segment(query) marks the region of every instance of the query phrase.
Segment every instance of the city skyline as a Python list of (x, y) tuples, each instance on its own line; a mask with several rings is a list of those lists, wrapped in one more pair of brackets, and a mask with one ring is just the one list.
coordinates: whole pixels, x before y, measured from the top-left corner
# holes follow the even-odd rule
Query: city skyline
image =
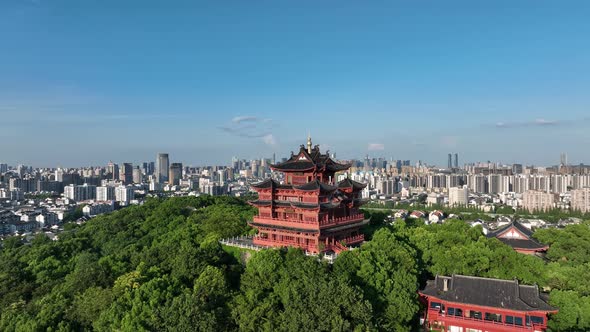
[(536, 3), (534, 7), (503, 1), (487, 4), (459, 1), (421, 5), (396, 2), (358, 6), (344, 3), (233, 3), (225, 6), (212, 2), (168, 6), (129, 2), (86, 2), (6, 1), (0, 5), (0, 34), (5, 46), (0, 58), (0, 139), (0, 162), (43, 167), (105, 165), (110, 161), (125, 162), (153, 161), (157, 152), (166, 151), (173, 160), (188, 165), (227, 164), (233, 155), (244, 159), (289, 157), (286, 152), (304, 143), (309, 131), (316, 142), (343, 159), (378, 157), (418, 160), (445, 167), (448, 153), (460, 153), (460, 164), (486, 160), (534, 165), (553, 165), (559, 162), (559, 153), (567, 152), (570, 164), (588, 163), (585, 147), (590, 143), (590, 95), (590, 48), (582, 43), (590, 30), (587, 1), (572, 1), (564, 4)]

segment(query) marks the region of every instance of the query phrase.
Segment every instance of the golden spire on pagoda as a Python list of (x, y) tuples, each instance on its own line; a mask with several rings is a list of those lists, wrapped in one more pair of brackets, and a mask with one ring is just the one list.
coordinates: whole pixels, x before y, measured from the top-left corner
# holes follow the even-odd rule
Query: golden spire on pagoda
[(307, 151), (310, 155), (312, 151), (312, 142), (310, 133), (308, 131), (307, 146)]

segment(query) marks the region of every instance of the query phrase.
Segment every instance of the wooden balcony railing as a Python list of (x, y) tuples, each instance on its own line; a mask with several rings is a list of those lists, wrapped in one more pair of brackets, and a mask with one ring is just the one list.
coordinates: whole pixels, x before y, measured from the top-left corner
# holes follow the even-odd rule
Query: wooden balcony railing
[(325, 221), (320, 221), (320, 225), (321, 227), (328, 226), (332, 226), (350, 223), (352, 222), (359, 221), (364, 219), (364, 214), (355, 214), (350, 216), (338, 218), (329, 219)]
[(272, 240), (258, 236), (253, 236), (253, 243), (260, 246), (277, 247), (287, 247), (289, 246), (302, 248), (302, 249), (313, 252), (318, 252), (316, 244), (311, 244), (299, 243), (295, 241), (289, 241), (285, 240), (281, 241), (276, 240)]
[(350, 245), (365, 241), (364, 240), (364, 235), (362, 234), (361, 234), (354, 236), (350, 237), (340, 240), (340, 242), (344, 242), (346, 245)]
[(309, 221), (293, 219), (265, 218), (256, 216), (253, 218), (253, 222), (258, 223), (277, 226), (302, 228), (306, 229), (315, 230), (319, 229), (318, 222), (316, 221)]
[(435, 320), (444, 322), (448, 324), (457, 324), (461, 322), (470, 322), (478, 324), (483, 324), (483, 326), (493, 326), (497, 329), (500, 329), (505, 328), (505, 331), (513, 331), (516, 329), (519, 331), (546, 331), (546, 325), (535, 324), (525, 325), (524, 322), (525, 319), (523, 317), (523, 325), (519, 325), (507, 323), (500, 321), (486, 320), (482, 318), (480, 319), (470, 317), (450, 315), (447, 315), (438, 308), (429, 308), (428, 312), (429, 320)]

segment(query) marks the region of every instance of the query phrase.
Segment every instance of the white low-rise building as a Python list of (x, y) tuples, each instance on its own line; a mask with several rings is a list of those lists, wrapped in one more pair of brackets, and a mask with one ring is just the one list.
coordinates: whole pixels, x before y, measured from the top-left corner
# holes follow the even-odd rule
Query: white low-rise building
[(82, 210), (83, 210), (84, 217), (85, 216), (90, 216), (88, 217), (94, 216), (105, 213), (108, 213), (114, 211), (114, 202), (110, 202), (96, 203), (84, 206)]

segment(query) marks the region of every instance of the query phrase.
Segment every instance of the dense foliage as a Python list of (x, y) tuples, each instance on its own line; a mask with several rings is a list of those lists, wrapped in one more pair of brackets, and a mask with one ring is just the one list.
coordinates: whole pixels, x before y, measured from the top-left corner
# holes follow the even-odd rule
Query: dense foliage
[(29, 245), (23, 245), (14, 238), (5, 242), (0, 257), (0, 331), (68, 331), (72, 330), (127, 331), (165, 330), (175, 331), (210, 330), (233, 330), (235, 326), (229, 316), (229, 301), (233, 290), (237, 289), (242, 267), (234, 258), (223, 251), (217, 242), (219, 238), (242, 234), (250, 230), (246, 222), (253, 214), (253, 209), (240, 200), (224, 197), (210, 197), (206, 196), (163, 200), (149, 200), (142, 206), (129, 207), (118, 212), (93, 219), (84, 225), (61, 234), (59, 241), (53, 242), (41, 234)]
[(472, 228), (464, 222), (451, 220), (442, 225), (427, 226), (415, 221), (398, 221), (392, 225), (384, 224), (384, 212), (374, 211), (371, 225), (365, 229), (370, 239), (361, 248), (341, 254), (333, 265), (306, 256), (299, 250), (265, 250), (257, 253), (242, 252), (251, 256), (246, 265), (235, 249), (222, 248), (217, 240), (253, 232), (246, 224), (256, 210), (236, 198), (204, 196), (148, 200), (143, 206), (135, 206), (95, 218), (80, 227), (70, 227), (55, 243), (42, 235), (26, 246), (14, 237), (5, 241), (0, 254), (0, 331), (232, 331), (362, 331), (385, 330), (408, 331), (416, 328), (420, 309), (417, 290), (436, 274), (461, 274), (510, 279), (516, 278), (525, 283), (536, 283), (551, 290), (551, 303), (559, 307), (561, 312), (550, 319), (550, 328), (561, 331), (590, 330), (590, 224), (570, 226), (563, 230), (554, 229), (538, 231), (536, 235), (540, 241), (551, 245), (546, 262), (539, 258), (519, 254), (495, 239), (485, 238), (478, 227)]

